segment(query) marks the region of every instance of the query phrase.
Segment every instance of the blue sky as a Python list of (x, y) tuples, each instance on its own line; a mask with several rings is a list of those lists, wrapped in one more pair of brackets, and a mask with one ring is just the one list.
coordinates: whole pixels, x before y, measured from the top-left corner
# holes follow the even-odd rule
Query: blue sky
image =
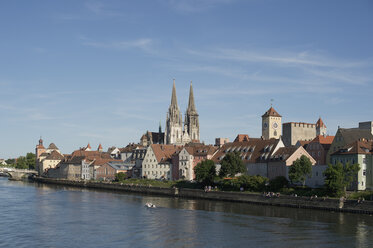
[(253, 137), (261, 137), (261, 116), (270, 106), (270, 99), (274, 99), (273, 106), (283, 117), (283, 122), (298, 121), (315, 123), (320, 115), (328, 127), (329, 134), (333, 135), (338, 127), (356, 127), (359, 121), (373, 120), (372, 100), (373, 90), (373, 1), (233, 0), (198, 0), (80, 1), (76, 0), (54, 1), (3, 0), (0, 4), (0, 158), (14, 157), (33, 151), (40, 135), (48, 145), (52, 141), (66, 154), (89, 143), (95, 148), (101, 143), (106, 150), (108, 146), (124, 146), (130, 142), (137, 142), (146, 130), (156, 131), (160, 120), (164, 129), (166, 113), (171, 99), (172, 79), (175, 78), (179, 106), (184, 113), (187, 106), (189, 83), (193, 81), (196, 106), (200, 116), (201, 140), (212, 144), (216, 137), (234, 138), (239, 133), (246, 133)]

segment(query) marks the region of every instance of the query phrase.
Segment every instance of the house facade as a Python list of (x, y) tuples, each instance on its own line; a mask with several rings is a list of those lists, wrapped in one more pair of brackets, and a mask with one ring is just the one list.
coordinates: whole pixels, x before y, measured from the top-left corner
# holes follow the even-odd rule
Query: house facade
[(361, 125), (359, 128), (338, 128), (332, 143), (330, 147), (328, 153), (327, 151), (326, 162), (327, 164), (332, 162), (331, 159), (331, 155), (336, 152), (343, 148), (349, 144), (350, 144), (361, 139), (369, 140), (373, 140), (373, 137), (371, 129), (365, 128), (361, 128)]
[(212, 159), (213, 156), (218, 149), (219, 148), (214, 146), (208, 145), (197, 144), (195, 145), (185, 146), (180, 152), (177, 156), (177, 161), (174, 158), (172, 179), (175, 180), (183, 179), (184, 180), (194, 180), (195, 178), (194, 167), (199, 163), (203, 161), (208, 159)]
[(172, 158), (174, 154), (179, 152), (182, 148), (181, 146), (171, 145), (153, 144), (147, 148), (146, 154), (143, 160), (142, 165), (142, 174), (141, 174), (143, 178), (152, 179), (161, 179), (172, 180)]
[(371, 140), (361, 139), (359, 140), (347, 145), (341, 149), (331, 155), (331, 163), (335, 164), (339, 162), (344, 165), (348, 163), (353, 164), (359, 163), (360, 169), (356, 176), (354, 181), (349, 187), (350, 190), (373, 190), (373, 141)]
[(279, 176), (283, 176), (287, 178), (289, 181), (289, 176), (288, 174), (290, 166), (292, 166), (293, 162), (300, 158), (303, 155), (310, 159), (310, 160), (313, 166), (317, 163), (316, 162), (312, 157), (302, 146), (298, 147), (293, 146), (291, 147), (283, 147), (278, 149), (271, 157), (268, 164), (268, 177), (269, 179), (273, 179)]
[(272, 155), (279, 149), (284, 146), (283, 142), (279, 139), (275, 139), (251, 138), (247, 135), (238, 135), (234, 142), (228, 143), (222, 146), (214, 155), (212, 159), (216, 164), (218, 170), (220, 167), (220, 163), (223, 159), (227, 153), (234, 152), (238, 152), (246, 168), (246, 173), (249, 175), (259, 175), (264, 177), (268, 177), (268, 163)]
[(55, 168), (62, 160), (64, 157), (54, 143), (51, 143), (46, 149), (43, 145), (43, 141), (40, 137), (39, 143), (36, 147), (35, 151), (36, 157), (35, 165), (35, 169), (38, 173), (39, 176), (43, 175), (46, 171), (47, 170), (51, 168)]
[(327, 164), (326, 157), (332, 143), (334, 139), (334, 136), (318, 135), (308, 144), (306, 149), (309, 154), (315, 159), (316, 163), (316, 165), (325, 165)]

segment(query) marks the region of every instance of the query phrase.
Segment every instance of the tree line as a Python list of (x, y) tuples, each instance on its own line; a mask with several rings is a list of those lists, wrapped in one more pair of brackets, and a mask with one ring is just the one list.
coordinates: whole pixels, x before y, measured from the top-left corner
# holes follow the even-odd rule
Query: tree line
[[(259, 191), (266, 189), (278, 191), (289, 186), (290, 183), (294, 187), (299, 187), (299, 183), (304, 189), (307, 177), (310, 177), (312, 172), (312, 164), (310, 160), (307, 156), (303, 155), (293, 162), (292, 166), (290, 166), (288, 174), (290, 182), (285, 177), (281, 176), (271, 180), (265, 177), (244, 175), (246, 169), (238, 152), (227, 153), (221, 162), (221, 166), (218, 175), (214, 161), (210, 160), (206, 160), (199, 163), (194, 169), (196, 180), (204, 185), (213, 185), (217, 183), (223, 188), (236, 189), (246, 188), (244, 190)], [(350, 164), (348, 163), (344, 165), (338, 162), (335, 165), (329, 164), (327, 168), (324, 172), (325, 182), (323, 189), (326, 195), (333, 196), (341, 196), (346, 194), (346, 189), (351, 183), (356, 181), (357, 174), (360, 169), (359, 164)]]
[(15, 159), (9, 159), (5, 160), (6, 165), (1, 165), (4, 167), (10, 167), (20, 169), (35, 169), (36, 159), (36, 157), (34, 153), (28, 153), (24, 156), (21, 156)]

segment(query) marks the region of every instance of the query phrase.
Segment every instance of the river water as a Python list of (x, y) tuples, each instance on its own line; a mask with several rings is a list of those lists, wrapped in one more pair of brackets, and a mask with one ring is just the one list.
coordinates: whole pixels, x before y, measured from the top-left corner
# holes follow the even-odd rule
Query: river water
[[(179, 199), (91, 190), (14, 181), (9, 181), (5, 178), (0, 178), (0, 247), (236, 247), (373, 247), (373, 216), (264, 206), (235, 203), (199, 200)], [(144, 208), (145, 202), (152, 202), (158, 206), (154, 209)]]

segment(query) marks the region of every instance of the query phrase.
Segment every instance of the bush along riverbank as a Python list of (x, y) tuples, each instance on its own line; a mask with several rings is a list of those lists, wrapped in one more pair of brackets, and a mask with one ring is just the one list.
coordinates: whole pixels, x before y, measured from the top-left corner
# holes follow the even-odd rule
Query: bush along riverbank
[(141, 184), (133, 180), (124, 180), (132, 183), (114, 182), (77, 181), (36, 177), (33, 181), (40, 183), (54, 184), (67, 186), (119, 191), (153, 195), (159, 195), (175, 197), (201, 199), (237, 202), (242, 202), (252, 204), (256, 204), (296, 208), (300, 208), (322, 210), (339, 212), (343, 212), (373, 215), (373, 201), (346, 200), (345, 198), (309, 197), (293, 195), (253, 193), (249, 192), (220, 191), (213, 188), (205, 190), (192, 188), (195, 183), (183, 182), (187, 187), (176, 187), (175, 185), (182, 185), (182, 182), (166, 182), (158, 181), (160, 185), (154, 185), (156, 181), (150, 180), (146, 181), (140, 180)]

